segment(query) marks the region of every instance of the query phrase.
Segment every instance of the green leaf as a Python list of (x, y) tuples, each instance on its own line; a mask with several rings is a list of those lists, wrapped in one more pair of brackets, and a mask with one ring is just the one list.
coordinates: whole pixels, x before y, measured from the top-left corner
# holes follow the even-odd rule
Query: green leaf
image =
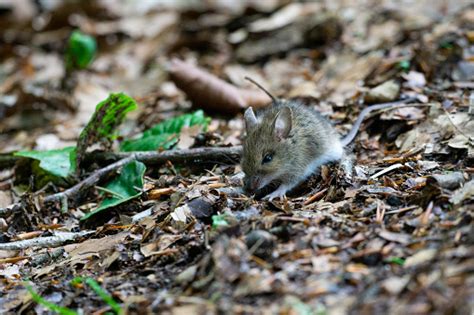
[(68, 69), (83, 69), (90, 65), (96, 54), (97, 50), (97, 44), (95, 38), (89, 35), (87, 35), (79, 31), (74, 31), (69, 38), (66, 55), (66, 65)]
[(85, 279), (85, 281), (96, 293), (98, 295), (118, 314), (121, 313), (122, 310), (119, 304), (93, 279), (89, 277)]
[(75, 311), (70, 309), (66, 307), (63, 307), (48, 301), (42, 297), (33, 289), (31, 285), (27, 284), (25, 284), (25, 286), (28, 291), (31, 295), (33, 300), (37, 303), (40, 304), (49, 310), (63, 315), (78, 315)]
[(226, 219), (226, 215), (213, 215), (212, 218), (212, 227), (213, 229), (217, 229), (217, 228), (225, 226), (229, 226), (229, 224)]
[(386, 259), (386, 262), (391, 263), (393, 263), (398, 265), (403, 266), (405, 262), (405, 259), (398, 257), (388, 257), (390, 258)]
[(81, 133), (77, 144), (76, 161), (78, 168), (89, 146), (99, 141), (108, 143), (112, 141), (115, 135), (115, 128), (122, 123), (127, 113), (137, 108), (137, 104), (134, 99), (123, 93), (117, 93), (115, 94), (110, 94), (108, 98), (98, 104), (94, 113), (86, 126)]
[(75, 277), (71, 282), (72, 285), (76, 285), (84, 282), (92, 288), (99, 297), (109, 305), (116, 314), (120, 314), (122, 313), (122, 309), (118, 303), (114, 300), (112, 296), (107, 293), (95, 280), (89, 277), (84, 278), (80, 277)]
[(179, 133), (183, 127), (189, 127), (195, 125), (201, 125), (206, 128), (210, 121), (210, 118), (205, 117), (204, 113), (201, 109), (193, 113), (186, 114), (167, 120), (156, 125), (150, 129), (144, 132), (144, 136), (157, 135), (169, 133)]
[(113, 207), (137, 197), (141, 195), (141, 190), (143, 187), (143, 178), (146, 168), (144, 164), (138, 161), (132, 161), (124, 166), (120, 175), (109, 183), (103, 190), (110, 193), (112, 195), (102, 201), (98, 208), (85, 215), (81, 220), (85, 220), (98, 213), (106, 209)]
[(51, 174), (59, 177), (66, 178), (75, 171), (75, 167), (74, 163), (71, 163), (71, 156), (75, 155), (76, 147), (66, 147), (66, 148), (54, 150), (44, 151), (19, 151), (13, 155), (30, 158), (40, 161), (39, 167)]
[(179, 134), (184, 127), (188, 127), (196, 125), (202, 126), (202, 130), (206, 130), (211, 118), (205, 117), (204, 113), (201, 109), (193, 113), (186, 114), (164, 121), (143, 132), (142, 136), (137, 139), (125, 140), (121, 145), (121, 151), (153, 151), (159, 149), (168, 149), (175, 145), (179, 138)]
[(154, 151), (161, 148), (167, 150), (169, 149), (177, 143), (179, 138), (177, 134), (161, 134), (163, 135), (150, 136), (141, 138), (134, 140), (127, 140), (122, 143), (120, 147), (121, 151), (129, 152), (134, 151)]
[(403, 60), (398, 63), (398, 67), (403, 70), (406, 71), (408, 71), (409, 70), (411, 65), (410, 66), (410, 61), (408, 60)]

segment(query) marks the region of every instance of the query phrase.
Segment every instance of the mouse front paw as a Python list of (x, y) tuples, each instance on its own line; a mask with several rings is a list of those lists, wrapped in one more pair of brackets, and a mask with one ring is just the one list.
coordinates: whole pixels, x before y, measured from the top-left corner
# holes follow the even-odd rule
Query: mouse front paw
[(280, 186), (279, 188), (263, 198), (263, 200), (269, 201), (273, 201), (273, 199), (278, 198), (282, 199), (287, 197), (286, 196), (287, 188), (283, 186)]

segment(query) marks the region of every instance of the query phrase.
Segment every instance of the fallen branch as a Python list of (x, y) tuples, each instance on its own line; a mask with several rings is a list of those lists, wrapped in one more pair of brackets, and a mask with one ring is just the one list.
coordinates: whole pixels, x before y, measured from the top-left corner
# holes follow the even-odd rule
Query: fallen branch
[[(242, 146), (233, 146), (235, 147), (213, 148), (200, 148), (181, 150), (173, 150), (161, 152), (135, 152), (113, 153), (98, 152), (89, 154), (86, 159), (89, 162), (93, 161), (101, 163), (115, 161), (116, 162), (98, 170), (82, 181), (67, 190), (45, 197), (43, 203), (51, 203), (61, 201), (64, 205), (74, 196), (93, 187), (107, 175), (133, 160), (137, 160), (147, 164), (161, 164), (170, 161), (174, 163), (207, 162), (211, 163), (224, 162), (231, 164), (235, 164), (239, 161), (242, 150)], [(0, 208), (0, 216), (8, 214), (21, 208), (21, 203), (16, 203), (4, 208)]]
[[(135, 160), (135, 156), (132, 154), (127, 157), (96, 171), (88, 177), (77, 184), (66, 190), (62, 192), (56, 193), (45, 197), (43, 201), (45, 203), (51, 203), (61, 201), (64, 206), (71, 197), (76, 195), (80, 192), (86, 191), (97, 184), (101, 180), (109, 174), (114, 171), (115, 171), (124, 165), (134, 160)], [(17, 210), (22, 206), (21, 202), (19, 202), (9, 206), (5, 208), (0, 208), (0, 215), (4, 215)]]
[[(161, 164), (169, 161), (173, 163), (210, 162), (226, 162), (230, 164), (237, 164), (240, 159), (242, 148), (241, 146), (236, 146), (232, 147), (208, 147), (158, 152), (151, 151), (147, 152), (124, 152), (120, 153), (106, 152), (93, 152), (86, 155), (85, 159), (87, 163), (95, 162), (102, 163), (109, 163), (112, 161), (117, 161), (135, 154), (138, 160), (146, 164)], [(0, 155), (0, 169), (13, 166), (18, 160), (25, 159), (24, 157), (9, 155)]]
[(143, 152), (123, 152), (119, 153), (103, 152), (98, 152), (90, 154), (86, 159), (89, 162), (93, 161), (101, 163), (109, 161), (115, 161), (134, 155), (138, 161), (142, 162), (149, 165), (162, 164), (168, 161), (175, 163), (198, 163), (207, 162), (209, 163), (224, 162), (231, 164), (236, 164), (239, 162), (242, 151), (242, 146), (234, 146), (232, 147), (208, 147), (188, 149), (178, 150), (172, 150), (160, 152), (151, 151)]
[(41, 237), (25, 240), (11, 242), (5, 243), (0, 243), (0, 250), (19, 250), (33, 247), (48, 248), (60, 246), (67, 242), (72, 241), (85, 236), (95, 233), (95, 231), (82, 231), (77, 233), (69, 232), (57, 232), (57, 235), (45, 237)]
[(68, 199), (72, 196), (77, 194), (78, 192), (86, 190), (94, 186), (102, 179), (112, 172), (115, 171), (124, 165), (136, 159), (132, 153), (131, 155), (118, 161), (103, 168), (98, 170), (82, 181), (70, 188), (64, 191), (45, 197), (44, 202), (49, 203), (63, 200), (64, 198)]

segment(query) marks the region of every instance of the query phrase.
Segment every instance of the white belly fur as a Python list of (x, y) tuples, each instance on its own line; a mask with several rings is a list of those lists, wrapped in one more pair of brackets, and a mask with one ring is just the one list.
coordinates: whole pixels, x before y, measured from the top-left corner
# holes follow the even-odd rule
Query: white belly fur
[(343, 149), (342, 144), (338, 143), (333, 146), (324, 154), (318, 157), (311, 162), (306, 169), (302, 180), (306, 179), (308, 177), (315, 172), (317, 168), (327, 163), (339, 160), (342, 158), (343, 154)]

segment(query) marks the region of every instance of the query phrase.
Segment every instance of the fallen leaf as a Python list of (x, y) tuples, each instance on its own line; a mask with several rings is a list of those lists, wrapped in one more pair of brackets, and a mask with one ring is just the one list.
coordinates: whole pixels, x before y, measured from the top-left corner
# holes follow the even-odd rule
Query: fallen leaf
[(437, 183), (440, 187), (448, 189), (455, 189), (461, 186), (465, 181), (465, 180), (463, 172), (448, 172), (450, 173), (440, 174), (434, 174), (429, 177), (427, 183), (430, 184)]
[(20, 270), (20, 266), (16, 264), (10, 264), (10, 265), (5, 267), (5, 268), (0, 269), (0, 277), (2, 277), (13, 280), (16, 279), (18, 279), (21, 275)]
[(424, 87), (426, 84), (426, 79), (423, 73), (415, 71), (411, 71), (405, 74), (402, 74), (402, 77), (406, 80), (409, 87), (416, 88)]
[(400, 86), (394, 80), (390, 80), (383, 83), (371, 89), (368, 93), (365, 98), (366, 102), (371, 103), (380, 103), (394, 101), (398, 95), (400, 90)]
[(458, 205), (462, 203), (463, 201), (471, 199), (474, 197), (474, 180), (472, 180), (468, 182), (463, 186), (455, 191), (449, 201), (453, 203), (453, 204)]
[(363, 80), (379, 65), (382, 60), (383, 55), (378, 52), (372, 52), (362, 57), (358, 56), (354, 53), (345, 53), (329, 55), (327, 60), (323, 64), (321, 68), (313, 77), (313, 81), (318, 84), (319, 90), (322, 95), (328, 95), (327, 101), (332, 101), (341, 106), (346, 99), (355, 95), (357, 91), (358, 83)]
[(10, 193), (6, 191), (0, 191), (0, 208), (4, 208), (8, 206), (13, 203), (12, 197)]
[(379, 232), (379, 236), (386, 240), (393, 242), (396, 242), (402, 244), (408, 244), (411, 239), (410, 235), (406, 234), (396, 233), (385, 230), (383, 230)]
[(427, 262), (432, 260), (436, 257), (438, 250), (436, 249), (424, 249), (409, 257), (405, 260), (404, 267), (407, 268), (416, 266)]
[(230, 114), (234, 114), (249, 106), (258, 108), (269, 104), (271, 100), (267, 94), (259, 90), (248, 90), (240, 89), (199, 68), (178, 59), (172, 59), (169, 70), (170, 76), (177, 87), (184, 91), (195, 106), (207, 110)]
[(391, 277), (383, 281), (381, 285), (384, 290), (393, 295), (397, 295), (403, 291), (403, 290), (409, 282), (410, 281), (410, 277), (411, 276), (408, 275), (401, 277)]
[(203, 126), (199, 125), (192, 125), (194, 126), (187, 127), (187, 126), (182, 128), (179, 137), (179, 141), (177, 145), (177, 148), (182, 149), (188, 149), (194, 144), (195, 138), (201, 131)]
[(249, 25), (249, 30), (252, 32), (265, 32), (281, 28), (297, 20), (303, 13), (307, 13), (311, 9), (308, 4), (298, 3), (290, 3), (274, 13), (270, 17), (257, 20), (253, 22)]
[(129, 235), (129, 232), (124, 231), (117, 234), (108, 236), (98, 239), (90, 239), (83, 242), (82, 243), (66, 245), (65, 248), (66, 252), (68, 252), (72, 260), (76, 259), (82, 256), (90, 256), (95, 253), (99, 253), (99, 252), (113, 248), (117, 244), (123, 243), (124, 239)]
[(176, 208), (170, 215), (174, 223), (177, 227), (181, 227), (183, 226), (192, 219), (192, 214), (191, 210), (188, 206), (187, 204), (184, 205)]

